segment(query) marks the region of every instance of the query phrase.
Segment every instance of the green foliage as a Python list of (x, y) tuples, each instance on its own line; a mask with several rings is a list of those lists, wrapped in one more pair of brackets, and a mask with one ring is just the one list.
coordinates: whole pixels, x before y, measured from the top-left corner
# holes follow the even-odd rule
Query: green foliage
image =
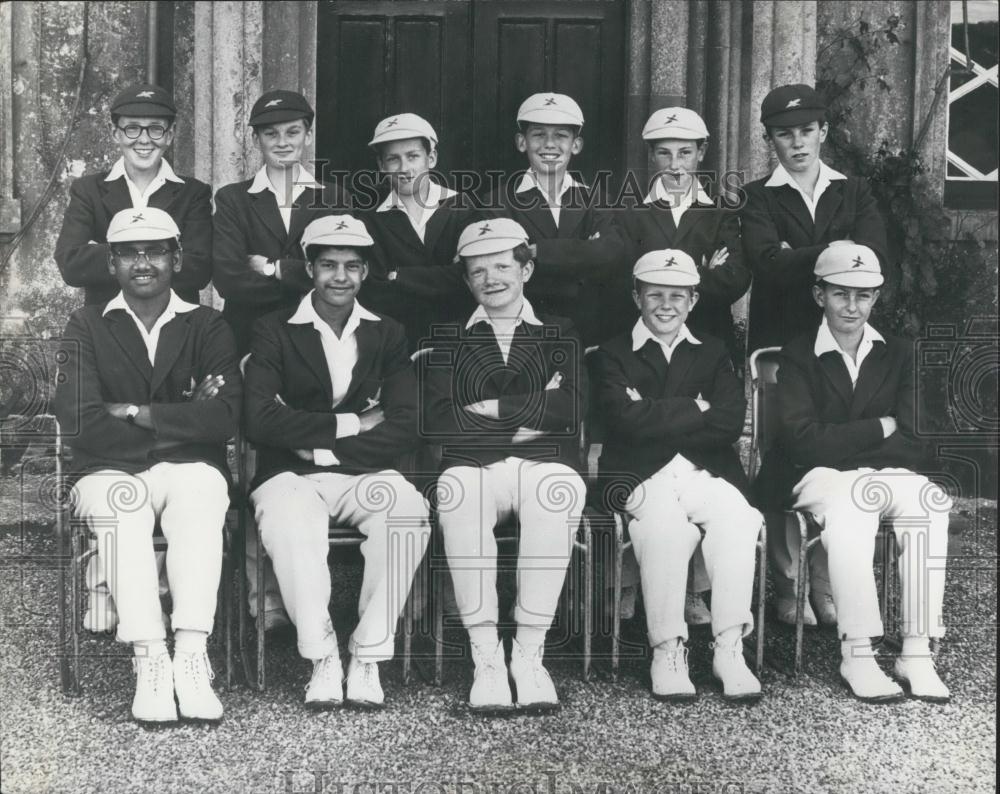
[(995, 254), (974, 237), (974, 231), (954, 222), (941, 203), (940, 192), (928, 189), (926, 167), (918, 151), (920, 140), (912, 147), (895, 148), (884, 139), (875, 147), (870, 142), (853, 140), (851, 127), (854, 105), (861, 93), (871, 88), (880, 91), (893, 90), (881, 65), (889, 60), (912, 57), (899, 48), (900, 17), (891, 14), (880, 26), (863, 19), (826, 31), (826, 43), (817, 55), (817, 89), (828, 102), (830, 131), (824, 148), (837, 168), (868, 178), (887, 226), (889, 249), (889, 267), (880, 307), (881, 320), (891, 331), (915, 337), (927, 322), (962, 322), (969, 315), (970, 301), (981, 305), (984, 297), (993, 295), (991, 283), (995, 272)]

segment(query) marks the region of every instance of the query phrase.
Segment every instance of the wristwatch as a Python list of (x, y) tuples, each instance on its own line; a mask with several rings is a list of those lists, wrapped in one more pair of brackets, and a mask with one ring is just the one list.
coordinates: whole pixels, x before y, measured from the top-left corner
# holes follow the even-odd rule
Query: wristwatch
[(276, 264), (274, 260), (268, 260), (263, 269), (263, 275), (270, 277), (275, 276), (277, 272), (277, 268)]
[(131, 424), (135, 424), (136, 417), (138, 416), (140, 408), (135, 404), (131, 404), (126, 407), (125, 412), (125, 417), (127, 422)]

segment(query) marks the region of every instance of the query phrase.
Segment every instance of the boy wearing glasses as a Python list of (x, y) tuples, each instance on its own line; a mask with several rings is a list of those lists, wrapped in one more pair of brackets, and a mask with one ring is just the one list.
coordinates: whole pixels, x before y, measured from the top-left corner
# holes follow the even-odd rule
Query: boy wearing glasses
[[(212, 673), (205, 647), (213, 625), (222, 563), (222, 531), (229, 500), (229, 478), (225, 445), (239, 424), (241, 386), (232, 334), (218, 311), (184, 301), (171, 289), (172, 278), (182, 271), (179, 230), (168, 213), (149, 207), (121, 211), (112, 218), (108, 231), (109, 259), (106, 266), (120, 290), (107, 304), (86, 306), (73, 314), (64, 333), (65, 362), (56, 394), (56, 413), (73, 453), (73, 511), (97, 537), (100, 558), (119, 613), (118, 639), (133, 645), (137, 680), (131, 715), (141, 723), (163, 724), (183, 719), (216, 722), (224, 709), (211, 688)], [(167, 540), (166, 564), (173, 604), (174, 656), (169, 657), (159, 598), (152, 536), (157, 523)]]
[(130, 208), (154, 207), (169, 212), (180, 231), (180, 245), (184, 252), (183, 266), (173, 280), (173, 289), (183, 300), (198, 303), (198, 291), (207, 285), (211, 276), (212, 229), (211, 190), (207, 185), (191, 177), (177, 175), (163, 155), (174, 140), (176, 109), (171, 95), (159, 86), (143, 84), (125, 89), (111, 102), (109, 132), (120, 156), (111, 169), (79, 178), (72, 184), (69, 203), (55, 250), (55, 259), (66, 285), (84, 288), (86, 305), (106, 303), (120, 288), (107, 266), (109, 251), (106, 234), (110, 220), (117, 212)]

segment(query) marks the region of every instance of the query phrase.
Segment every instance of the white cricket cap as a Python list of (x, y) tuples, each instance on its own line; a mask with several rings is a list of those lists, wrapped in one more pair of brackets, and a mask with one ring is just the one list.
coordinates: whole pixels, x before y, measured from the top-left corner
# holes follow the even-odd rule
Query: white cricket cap
[(537, 93), (528, 97), (520, 106), (517, 113), (517, 122), (583, 127), (584, 123), (583, 113), (577, 102), (567, 95), (555, 93)]
[(695, 263), (691, 256), (683, 251), (676, 249), (663, 249), (649, 252), (640, 257), (633, 268), (633, 278), (647, 283), (668, 286), (696, 286), (701, 280)]

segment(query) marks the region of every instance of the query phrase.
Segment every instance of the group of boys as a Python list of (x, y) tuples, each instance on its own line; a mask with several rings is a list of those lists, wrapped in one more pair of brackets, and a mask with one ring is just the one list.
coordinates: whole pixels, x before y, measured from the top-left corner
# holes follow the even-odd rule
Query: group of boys
[[(247, 553), (268, 553), (276, 584), (264, 595), (269, 627), (291, 620), (301, 656), (314, 665), (304, 700), (310, 708), (383, 706), (378, 664), (393, 657), (395, 626), (431, 536), (430, 506), (401, 460), (420, 445), (434, 444), (440, 469), (434, 507), (475, 669), (468, 705), (478, 711), (553, 709), (559, 698), (542, 658), (587, 496), (578, 442), (590, 394), (605, 431), (599, 482), (627, 486), (627, 513), (652, 650), (652, 692), (660, 700), (694, 698), (687, 664), (688, 622), (711, 623), (714, 673), (729, 700), (757, 700), (762, 687), (743, 659), (743, 637), (750, 633), (755, 545), (762, 523), (734, 444), (742, 432), (746, 407), (730, 308), (754, 279), (749, 322), (751, 348), (784, 343), (778, 387), (782, 427), (757, 481), (759, 507), (807, 509), (822, 528), (823, 555), (813, 555), (810, 621), (837, 622), (843, 653), (841, 674), (856, 697), (895, 700), (902, 691), (875, 663), (869, 639), (882, 633), (870, 558), (880, 517), (904, 518), (922, 504), (927, 521), (898, 521), (904, 646), (894, 672), (919, 698), (948, 699), (928, 651), (941, 626), (949, 499), (924, 477), (913, 425), (913, 370), (909, 346), (868, 326), (885, 259), (885, 235), (865, 181), (837, 173), (818, 158), (827, 131), (823, 103), (808, 85), (781, 86), (764, 98), (761, 120), (780, 164), (769, 177), (746, 186), (746, 205), (738, 215), (707, 196), (697, 176), (710, 135), (698, 113), (682, 107), (658, 110), (643, 129), (657, 176), (643, 204), (617, 213), (594, 201), (568, 168), (583, 145), (583, 112), (565, 94), (534, 94), (518, 110), (515, 144), (529, 166), (478, 204), (433, 180), (439, 138), (428, 121), (407, 112), (380, 121), (370, 144), (389, 188), (376, 206), (359, 212), (343, 189), (318, 180), (303, 160), (312, 139), (313, 112), (304, 96), (270, 90), (255, 103), (248, 122), (264, 163), (252, 179), (218, 189), (212, 217), (207, 185), (175, 174), (163, 156), (175, 134), (176, 110), (164, 89), (145, 84), (126, 90), (112, 102), (110, 132), (122, 155), (110, 171), (76, 180), (55, 257), (67, 284), (86, 288), (86, 305), (70, 319), (56, 411), (74, 453), (74, 508), (97, 537), (88, 625), (112, 626), (135, 650), (134, 718), (144, 723), (221, 719), (206, 650), (220, 577), (223, 524), (231, 486), (224, 445), (241, 423), (258, 456), (250, 497), (256, 525)], [(358, 528), (365, 567), (346, 677), (330, 614), (327, 530), (331, 520)], [(514, 633), (508, 656), (498, 630), (496, 524), (512, 516), (520, 522)], [(771, 532), (780, 619), (794, 620), (796, 537)], [(174, 609), (160, 614), (160, 577), (151, 539), (157, 525), (169, 543), (164, 566)], [(866, 510), (855, 492), (875, 480), (893, 494), (880, 511)], [(226, 303), (222, 314), (195, 302), (210, 278)], [(711, 608), (687, 591), (689, 561), (698, 549), (694, 590), (711, 590)]]

